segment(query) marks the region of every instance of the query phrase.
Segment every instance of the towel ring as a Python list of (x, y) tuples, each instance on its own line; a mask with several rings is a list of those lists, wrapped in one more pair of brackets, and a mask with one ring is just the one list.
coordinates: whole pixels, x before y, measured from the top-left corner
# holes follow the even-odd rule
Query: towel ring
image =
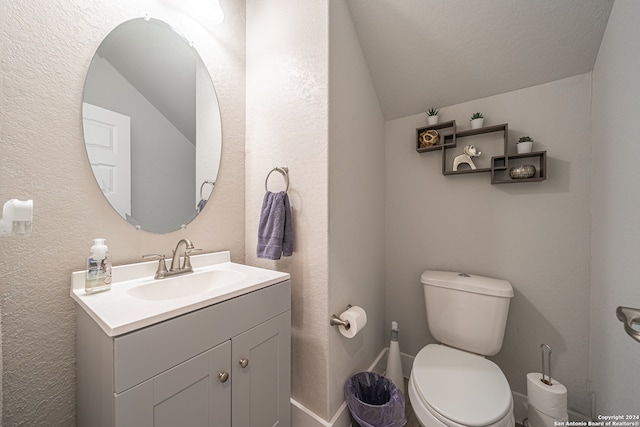
[[(212, 180), (206, 180), (201, 184), (200, 191), (200, 199), (202, 200), (208, 200), (208, 198), (210, 197), (213, 190), (216, 182)], [(206, 184), (210, 184), (212, 188), (211, 187), (211, 192), (209, 193), (209, 197), (207, 197), (207, 199), (204, 198), (203, 195), (203, 189)]]
[(282, 166), (280, 167), (276, 167), (271, 170), (267, 175), (266, 179), (265, 180), (265, 191), (269, 191), (268, 188), (268, 181), (271, 174), (276, 171), (282, 174), (285, 180), (286, 186), (285, 192), (288, 192), (289, 184), (288, 167), (286, 166)]

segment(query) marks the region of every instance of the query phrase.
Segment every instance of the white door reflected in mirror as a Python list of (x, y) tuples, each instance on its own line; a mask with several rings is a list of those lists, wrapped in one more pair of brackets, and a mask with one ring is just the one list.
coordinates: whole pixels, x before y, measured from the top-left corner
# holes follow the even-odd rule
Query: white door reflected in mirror
[(85, 137), (85, 143), (92, 170), (103, 193), (109, 200), (116, 211), (123, 217), (131, 214), (131, 198), (130, 121), (129, 117), (91, 104), (83, 103), (83, 122)]

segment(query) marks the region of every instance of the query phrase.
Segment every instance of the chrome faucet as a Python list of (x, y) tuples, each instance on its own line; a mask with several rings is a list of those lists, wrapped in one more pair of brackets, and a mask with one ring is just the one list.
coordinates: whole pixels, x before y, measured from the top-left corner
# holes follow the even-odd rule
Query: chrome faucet
[[(171, 263), (169, 270), (169, 273), (174, 272), (174, 274), (189, 273), (193, 271), (190, 261), (189, 257), (190, 253), (194, 248), (193, 243), (189, 239), (183, 238), (177, 244), (173, 251), (173, 255)], [(183, 264), (184, 265), (180, 266), (180, 262), (181, 254), (180, 249), (183, 244), (185, 246), (184, 253), (184, 259)]]
[[(152, 257), (157, 257), (159, 261), (157, 270), (155, 274), (155, 279), (161, 279), (163, 278), (181, 274), (185, 274), (193, 272), (193, 269), (190, 262), (190, 256), (191, 252), (201, 250), (194, 248), (193, 244), (189, 239), (183, 238), (177, 243), (176, 247), (173, 251), (171, 264), (169, 269), (167, 271), (165, 257), (166, 256), (158, 254), (151, 254), (143, 255), (143, 258)], [(180, 259), (184, 253), (184, 259), (181, 267), (180, 263)], [(181, 252), (181, 246), (184, 246), (184, 252)]]

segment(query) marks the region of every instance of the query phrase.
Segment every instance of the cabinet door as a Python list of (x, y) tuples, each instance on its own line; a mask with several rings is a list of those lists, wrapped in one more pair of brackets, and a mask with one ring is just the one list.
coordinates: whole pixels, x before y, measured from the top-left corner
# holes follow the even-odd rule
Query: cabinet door
[(287, 311), (233, 338), (232, 343), (233, 386), (232, 397), (232, 418), (234, 427), (290, 427), (290, 405), (291, 313)]
[(197, 356), (131, 389), (115, 396), (116, 427), (173, 427), (177, 426), (192, 427), (231, 427), (231, 381), (230, 376), (231, 342), (228, 341)]

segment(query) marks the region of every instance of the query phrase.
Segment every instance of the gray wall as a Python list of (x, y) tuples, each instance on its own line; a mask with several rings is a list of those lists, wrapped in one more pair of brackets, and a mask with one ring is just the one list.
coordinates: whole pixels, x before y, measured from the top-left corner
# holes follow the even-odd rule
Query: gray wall
[(511, 150), (518, 137), (527, 134), (537, 141), (533, 149), (548, 150), (548, 179), (542, 182), (491, 186), (489, 173), (452, 176), (441, 175), (441, 152), (416, 153), (415, 128), (426, 125), (426, 114), (421, 114), (386, 122), (386, 286), (387, 320), (397, 319), (402, 328), (400, 344), (403, 352), (414, 355), (426, 344), (434, 341), (428, 331), (420, 274), (426, 269), (462, 271), (510, 280), (516, 293), (512, 301), (503, 349), (494, 359), (505, 373), (512, 389), (526, 394), (526, 373), (540, 370), (539, 344), (546, 343), (553, 348), (554, 375), (569, 388), (569, 407), (588, 414), (587, 379), (587, 364), (589, 284), (590, 204), (590, 75), (586, 74), (550, 83), (440, 109), (441, 121), (456, 119), (460, 130), (468, 128), (469, 117), (476, 111), (484, 112), (485, 125), (509, 123)]
[(593, 192), (592, 203), (593, 220), (592, 231), (592, 279), (591, 283), (589, 375), (596, 398), (597, 414), (637, 414), (640, 407), (637, 391), (640, 386), (640, 346), (625, 333), (621, 324), (615, 317), (616, 306), (640, 307), (640, 292), (638, 287), (640, 242), (640, 229), (637, 222), (640, 217), (640, 193), (637, 188), (640, 181), (639, 157), (640, 109), (640, 86), (637, 79), (640, 73), (640, 28), (637, 24), (640, 20), (640, 3), (633, 0), (616, 0), (593, 72), (593, 156), (592, 179)]
[(378, 101), (351, 19), (345, 0), (330, 0), (330, 31), (329, 60), (330, 64), (329, 167), (329, 310), (338, 314), (349, 304), (362, 306), (367, 312), (368, 324), (354, 339), (345, 339), (334, 327), (330, 331), (329, 379), (330, 416), (332, 416), (344, 401), (343, 384), (352, 374), (366, 370), (384, 347), (385, 325), (384, 274), (384, 121)]
[[(343, 402), (343, 384), (350, 374), (367, 368), (383, 348), (384, 326), (384, 194), (384, 129), (381, 111), (344, 0), (306, 4), (291, 0), (266, 1), (248, 1), (247, 80), (247, 227), (247, 262), (291, 272), (292, 277), (293, 309), (293, 354), (292, 397), (301, 405), (325, 420), (331, 420)], [(276, 262), (255, 259), (256, 232), (266, 175), (274, 166), (288, 165), (290, 169), (290, 189), (295, 235), (295, 251), (293, 257)], [(350, 340), (343, 338), (328, 322), (330, 315), (344, 310), (347, 304), (361, 305), (368, 311), (369, 323), (360, 335)], [(274, 173), (269, 180), (269, 187), (273, 192), (282, 189), (282, 178)]]
[[(328, 419), (329, 353), (328, 297), (329, 293), (328, 276), (328, 121), (329, 117), (328, 94), (328, 5), (326, 1), (302, 2), (295, 0), (247, 0), (247, 92), (246, 185), (246, 259), (250, 264), (290, 272), (292, 280), (292, 398), (322, 418)], [(257, 228), (267, 175), (274, 167), (288, 165), (290, 178), (289, 196), (293, 213), (294, 252), (292, 257), (274, 261), (256, 259)], [(269, 179), (269, 190), (276, 192), (284, 189), (283, 177), (275, 172)]]
[[(70, 272), (84, 269), (91, 238), (106, 237), (115, 264), (139, 262), (142, 254), (158, 252), (168, 254), (180, 238), (187, 237), (206, 252), (230, 250), (234, 261), (244, 262), (244, 219), (245, 19), (244, 1), (225, 1), (226, 20), (219, 26), (206, 30), (163, 0), (97, 2), (42, 0), (3, 0), (0, 10), (0, 153), (0, 202), (14, 198), (34, 200), (33, 236), (26, 238), (4, 238), (0, 244), (0, 285), (2, 324), (4, 410), (2, 425), (75, 426), (75, 307), (70, 295)], [(225, 138), (220, 174), (216, 190), (206, 209), (186, 230), (160, 235), (136, 230), (115, 213), (99, 191), (87, 160), (82, 138), (81, 109), (84, 78), (94, 52), (101, 41), (117, 24), (146, 13), (182, 28), (194, 40), (214, 80), (222, 113), (222, 125)]]

